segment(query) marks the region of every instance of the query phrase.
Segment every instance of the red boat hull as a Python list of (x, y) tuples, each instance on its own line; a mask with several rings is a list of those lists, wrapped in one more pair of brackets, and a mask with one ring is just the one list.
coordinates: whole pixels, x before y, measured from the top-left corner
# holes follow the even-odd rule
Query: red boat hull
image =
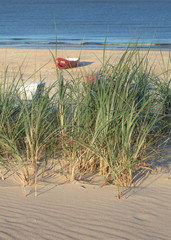
[(71, 68), (79, 66), (78, 65), (79, 59), (75, 59), (69, 58), (71, 59), (67, 58), (69, 59), (65, 58), (59, 58), (55, 59), (57, 60), (57, 67), (60, 68)]

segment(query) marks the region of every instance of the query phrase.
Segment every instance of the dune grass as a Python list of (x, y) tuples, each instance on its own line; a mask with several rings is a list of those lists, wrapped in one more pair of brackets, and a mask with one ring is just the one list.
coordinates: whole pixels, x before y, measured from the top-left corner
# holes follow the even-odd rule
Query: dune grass
[[(166, 135), (170, 137), (171, 109), (171, 96), (170, 81), (167, 74), (163, 77), (157, 76), (148, 65), (146, 60), (148, 56), (141, 57), (137, 48), (130, 50), (126, 50), (117, 65), (112, 65), (109, 60), (103, 60), (102, 66), (94, 83), (93, 79), (86, 83), (84, 81), (84, 76), (73, 76), (71, 81), (65, 80), (56, 68), (57, 80), (40, 95), (39, 98), (33, 97), (31, 101), (26, 98), (24, 101), (20, 99), (19, 92), (19, 86), (24, 85), (21, 73), (13, 78), (13, 83), (8, 84), (8, 67), (6, 71), (0, 87), (0, 165), (13, 172), (20, 180), (23, 184), (35, 185), (35, 195), (37, 195), (37, 181), (38, 167), (45, 166), (51, 157), (56, 153), (60, 153), (58, 160), (61, 171), (68, 181), (81, 180), (84, 174), (89, 173), (95, 173), (104, 176), (104, 181), (112, 182), (116, 185), (118, 199), (122, 196), (120, 187), (131, 187), (133, 176), (136, 170), (154, 154), (154, 147), (157, 141)], [(53, 56), (55, 65), (55, 57)]]

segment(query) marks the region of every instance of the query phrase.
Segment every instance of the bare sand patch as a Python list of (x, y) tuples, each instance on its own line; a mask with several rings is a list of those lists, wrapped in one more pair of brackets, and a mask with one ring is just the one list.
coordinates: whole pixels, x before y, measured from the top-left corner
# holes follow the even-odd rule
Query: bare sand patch
[[(24, 79), (30, 78), (29, 82), (36, 82), (40, 81), (40, 77), (50, 84), (57, 80), (55, 64), (53, 60), (52, 53), (56, 56), (56, 50), (52, 49), (51, 50), (45, 49), (0, 49), (0, 63), (1, 69), (6, 69), (7, 64), (8, 65), (11, 76), (20, 69)], [(70, 73), (74, 76), (80, 75), (84, 76), (89, 73), (98, 71), (102, 67), (103, 57), (103, 50), (91, 50), (85, 49), (81, 50), (71, 49), (61, 49), (57, 50), (57, 57), (80, 57), (80, 63), (78, 67), (73, 69), (61, 70), (64, 76), (64, 78), (69, 79), (71, 78)], [(167, 70), (166, 67), (169, 60), (169, 51), (163, 51), (161, 56), (161, 51), (149, 51), (147, 60), (149, 66), (152, 66), (156, 74), (162, 74)], [(105, 58), (106, 60), (110, 59), (111, 64), (116, 64), (124, 53), (124, 51), (120, 50), (105, 50)], [(140, 55), (143, 56), (148, 53), (146, 51), (140, 51)]]
[(155, 239), (166, 240), (170, 240), (171, 231), (170, 227), (171, 211), (171, 146), (168, 145), (163, 156), (163, 160), (154, 162), (157, 170), (140, 178), (132, 188), (125, 191), (121, 200), (116, 200), (116, 188), (112, 185), (108, 185), (104, 187), (94, 184), (87, 184), (84, 182), (64, 183), (64, 178), (58, 176), (45, 177), (44, 180), (39, 182), (37, 199), (34, 196), (34, 187), (27, 187), (25, 190), (28, 197), (24, 197), (23, 188), (13, 181), (11, 175), (7, 173), (5, 181), (0, 180), (0, 189), (1, 193), (0, 202), (0, 239), (5, 240), (14, 239), (21, 240), (34, 239), (49, 240), (64, 239), (85, 240), (96, 239), (100, 240), (109, 239), (153, 240)]

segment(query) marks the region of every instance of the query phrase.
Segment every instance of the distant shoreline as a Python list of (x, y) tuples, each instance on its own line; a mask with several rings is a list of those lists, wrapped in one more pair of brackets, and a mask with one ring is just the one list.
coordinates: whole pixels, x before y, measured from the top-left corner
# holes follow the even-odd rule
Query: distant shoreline
[(44, 49), (48, 48), (55, 49), (57, 45), (58, 50), (59, 49), (103, 49), (105, 44), (105, 48), (111, 50), (115, 50), (119, 49), (120, 50), (124, 50), (128, 48), (130, 48), (130, 49), (135, 47), (141, 50), (149, 50), (147, 49), (156, 50), (163, 50), (170, 51), (171, 49), (171, 43), (110, 43), (92, 42), (82, 41), (84, 42), (67, 42), (61, 41), (56, 43), (55, 41), (45, 42), (34, 42), (30, 41), (20, 42), (20, 40), (24, 40), (19, 38), (20, 39), (14, 39), (13, 38), (14, 42), (0, 42), (0, 48), (13, 48), (11, 49), (20, 48), (26, 48), (33, 49), (37, 48)]

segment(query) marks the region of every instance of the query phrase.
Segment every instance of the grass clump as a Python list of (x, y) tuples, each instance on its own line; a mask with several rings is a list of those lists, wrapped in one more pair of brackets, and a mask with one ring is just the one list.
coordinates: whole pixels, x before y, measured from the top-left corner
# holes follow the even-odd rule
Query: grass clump
[(62, 157), (58, 158), (61, 173), (65, 176), (68, 181), (81, 180), (85, 174), (90, 172), (102, 175), (107, 182), (113, 181), (117, 188), (117, 194), (120, 199), (121, 195), (120, 187), (130, 187), (132, 182), (135, 171), (151, 157), (154, 153), (154, 144), (164, 135), (170, 135), (170, 114), (171, 108), (170, 104), (171, 94), (169, 77), (161, 78), (153, 73), (146, 60), (147, 55), (141, 58), (139, 52), (136, 48), (131, 50), (126, 50), (117, 65), (112, 65), (109, 61), (103, 62), (101, 69), (96, 77), (96, 81), (92, 80), (85, 84), (83, 76), (72, 77), (71, 81), (64, 80), (57, 70), (57, 81), (37, 98), (33, 97), (31, 101), (28, 100), (22, 101), (18, 95), (18, 87), (23, 81), (21, 76), (17, 79), (12, 80), (15, 85), (8, 85), (5, 78), (1, 86), (0, 97), (0, 119), (1, 123), (0, 132), (0, 164), (13, 171), (20, 179), (23, 182), (37, 186), (37, 175), (39, 163), (46, 160), (46, 165), (48, 160), (47, 156), (51, 156), (59, 152)]

